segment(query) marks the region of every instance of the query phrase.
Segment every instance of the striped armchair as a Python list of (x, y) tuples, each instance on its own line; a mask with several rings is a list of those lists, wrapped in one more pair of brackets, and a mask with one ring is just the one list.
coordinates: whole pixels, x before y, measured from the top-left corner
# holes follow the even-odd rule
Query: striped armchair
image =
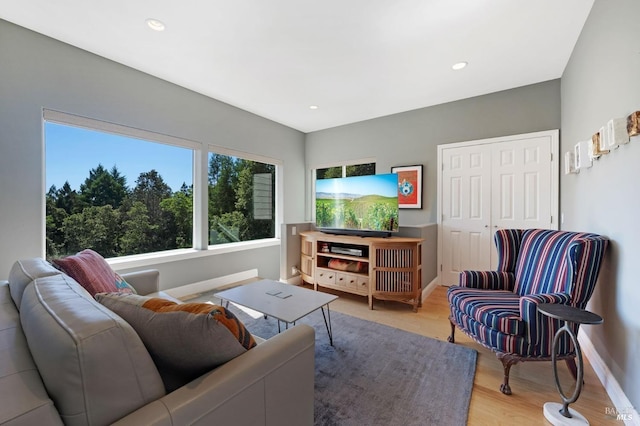
[[(450, 287), (447, 294), (450, 308), (451, 335), (448, 340), (453, 343), (456, 326), (471, 338), (495, 352), (504, 366), (504, 381), (500, 389), (502, 393), (510, 395), (509, 372), (512, 365), (522, 361), (542, 361), (551, 359), (553, 338), (556, 332), (564, 324), (538, 312), (537, 304), (548, 303), (566, 304), (584, 309), (593, 292), (608, 242), (607, 238), (594, 234), (538, 229), (521, 230), (511, 229), (502, 229), (497, 231), (494, 238), (498, 253), (498, 267), (496, 271), (461, 271), (459, 285)], [(559, 340), (557, 349), (558, 359), (564, 359), (572, 373), (576, 377), (575, 351), (568, 336), (565, 332)]]

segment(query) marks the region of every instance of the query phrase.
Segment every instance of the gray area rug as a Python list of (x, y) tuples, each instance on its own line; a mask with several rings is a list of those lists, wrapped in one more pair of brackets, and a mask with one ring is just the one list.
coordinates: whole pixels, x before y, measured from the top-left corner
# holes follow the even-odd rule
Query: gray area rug
[[(329, 340), (321, 312), (316, 311), (299, 322), (313, 326), (316, 331), (315, 362), (315, 425), (331, 426), (408, 425), (466, 425), (476, 366), (477, 352), (471, 349), (415, 334), (331, 311), (334, 345), (330, 347)], [(253, 318), (231, 305), (230, 307), (253, 334), (268, 339), (278, 332), (277, 321), (272, 318)]]

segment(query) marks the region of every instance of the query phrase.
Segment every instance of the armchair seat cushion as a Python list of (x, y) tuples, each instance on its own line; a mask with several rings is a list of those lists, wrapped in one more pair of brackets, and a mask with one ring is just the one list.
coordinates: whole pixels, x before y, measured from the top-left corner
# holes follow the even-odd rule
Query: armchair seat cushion
[(454, 286), (449, 288), (448, 293), (448, 300), (452, 310), (452, 315), (456, 315), (456, 310), (471, 318), (476, 322), (501, 333), (510, 335), (519, 336), (524, 335), (525, 329), (525, 324), (520, 315), (520, 296), (510, 291), (496, 290), (486, 290)]
[(452, 317), (465, 333), (493, 351), (512, 354), (517, 354), (523, 356), (529, 356), (536, 355), (531, 351), (536, 349), (530, 346), (524, 337), (500, 332), (485, 325), (477, 321), (460, 311), (452, 311)]

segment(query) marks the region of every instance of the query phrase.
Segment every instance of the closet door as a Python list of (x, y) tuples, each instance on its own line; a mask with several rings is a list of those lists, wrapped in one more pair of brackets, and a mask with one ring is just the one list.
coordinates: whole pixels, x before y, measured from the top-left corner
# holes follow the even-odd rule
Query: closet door
[(551, 179), (552, 168), (551, 155), (551, 147), (546, 138), (532, 138), (494, 144), (492, 154), (492, 222), (493, 228), (515, 228), (519, 229), (534, 228), (552, 228), (552, 217), (551, 206), (552, 202)]
[(521, 229), (534, 228), (557, 229), (558, 171), (558, 131), (548, 131), (479, 141), (442, 145), (438, 146), (438, 157), (440, 164), (438, 175), (438, 247), (439, 279), (441, 285), (453, 285), (458, 283), (459, 273), (464, 270), (495, 270), (497, 263), (497, 253), (492, 238), (498, 228), (512, 228)]
[(491, 147), (487, 145), (474, 145), (463, 147), (443, 150), (442, 156), (441, 205), (442, 211), (439, 232), (442, 238), (441, 257), (441, 283), (449, 285), (457, 283), (460, 271), (469, 269), (484, 270), (490, 266), (490, 250), (488, 250), (491, 238)]

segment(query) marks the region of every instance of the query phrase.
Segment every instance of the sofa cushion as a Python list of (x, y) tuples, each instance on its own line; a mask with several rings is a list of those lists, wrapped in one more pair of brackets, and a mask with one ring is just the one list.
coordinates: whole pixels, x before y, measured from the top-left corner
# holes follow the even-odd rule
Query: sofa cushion
[(49, 395), (66, 425), (109, 424), (137, 409), (163, 396), (165, 392), (161, 378), (146, 348), (131, 326), (111, 311), (95, 301), (85, 289), (64, 273), (34, 280), (23, 292), (20, 314), (21, 323), (32, 355)]
[(48, 262), (41, 258), (32, 258), (23, 260), (16, 261), (12, 267), (9, 276), (9, 284), (11, 296), (18, 310), (20, 309), (21, 301), (24, 290), (34, 279), (63, 273), (55, 268)]
[(101, 292), (120, 292), (135, 293), (135, 289), (128, 284), (120, 275), (115, 272), (101, 255), (90, 249), (86, 249), (74, 255), (53, 260), (53, 263), (83, 286), (92, 296)]
[(30, 352), (21, 327), (19, 314), (13, 302), (7, 282), (1, 282), (0, 287), (0, 405), (0, 425), (62, 425), (62, 421), (55, 408), (52, 400), (48, 396)]
[(137, 332), (147, 347), (158, 368), (165, 383), (167, 391), (171, 391), (187, 383), (208, 371), (242, 354), (255, 345), (255, 340), (240, 321), (231, 312), (220, 306), (204, 303), (192, 303), (180, 304), (167, 300), (136, 295), (111, 293), (95, 295), (97, 300), (126, 320)]

